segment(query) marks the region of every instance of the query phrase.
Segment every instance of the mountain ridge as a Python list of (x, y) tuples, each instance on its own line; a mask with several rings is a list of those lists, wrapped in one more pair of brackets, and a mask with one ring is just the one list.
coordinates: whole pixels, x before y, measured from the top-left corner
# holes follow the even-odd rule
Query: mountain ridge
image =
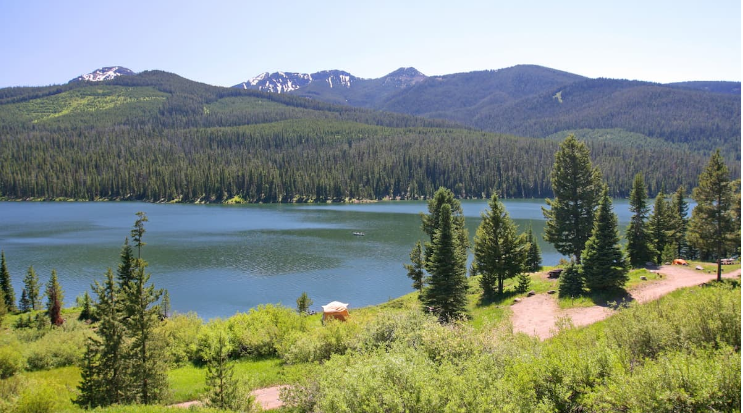
[[(691, 81), (666, 84), (632, 80), (599, 78), (594, 79), (538, 65), (518, 65), (501, 69), (428, 76), (412, 67), (402, 67), (376, 79), (361, 78), (343, 70), (325, 70), (307, 74), (295, 72), (266, 72), (233, 87), (300, 97), (329, 103), (443, 120), (486, 131), (541, 138), (566, 130), (589, 129), (616, 129), (664, 140), (669, 143), (685, 145), (693, 150), (708, 150), (712, 144), (740, 157), (740, 82)], [(69, 88), (82, 79), (113, 82), (132, 77), (126, 68), (111, 65), (70, 81)], [(17, 101), (16, 91), (5, 89), (0, 94), (0, 101)]]

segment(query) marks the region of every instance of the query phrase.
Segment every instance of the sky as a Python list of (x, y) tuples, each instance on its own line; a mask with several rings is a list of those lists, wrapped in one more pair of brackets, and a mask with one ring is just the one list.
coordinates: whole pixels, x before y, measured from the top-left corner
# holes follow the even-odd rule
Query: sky
[(156, 69), (176, 73), (189, 79), (219, 86), (233, 86), (264, 72), (282, 71), (308, 73), (332, 69), (345, 70), (358, 77), (378, 78), (401, 67), (414, 67), (429, 76), (480, 70), (494, 70), (521, 64), (535, 64), (590, 77), (633, 79), (663, 83), (693, 80), (741, 80), (741, 0), (688, 1), (644, 0), (573, 1), (569, 0), (410, 1), (400, 0), (293, 1), (147, 0), (106, 1), (52, 0), (0, 0), (0, 87), (60, 84), (104, 66), (124, 66), (136, 72)]

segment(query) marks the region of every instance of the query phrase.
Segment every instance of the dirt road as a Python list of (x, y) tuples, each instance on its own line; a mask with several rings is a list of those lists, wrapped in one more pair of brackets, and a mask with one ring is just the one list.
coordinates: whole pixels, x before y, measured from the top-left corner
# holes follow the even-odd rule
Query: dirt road
[[(562, 318), (569, 317), (574, 326), (584, 326), (606, 318), (615, 312), (611, 308), (602, 306), (582, 307), (563, 310), (559, 308), (556, 295), (538, 294), (531, 297), (527, 297), (511, 306), (512, 314), (511, 320), (515, 331), (522, 332), (544, 339), (551, 337), (556, 331), (556, 323)], [(694, 286), (707, 282), (716, 278), (716, 274), (710, 274), (679, 266), (663, 266), (657, 271), (664, 276), (661, 280), (653, 281), (641, 285), (628, 291), (630, 299), (641, 303), (654, 300), (679, 288)], [(727, 278), (740, 277), (741, 269), (722, 275)]]

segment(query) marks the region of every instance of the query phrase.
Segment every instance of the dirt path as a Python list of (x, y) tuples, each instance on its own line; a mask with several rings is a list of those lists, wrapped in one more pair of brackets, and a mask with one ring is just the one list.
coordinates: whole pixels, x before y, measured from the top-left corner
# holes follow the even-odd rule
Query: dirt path
[[(511, 319), (514, 331), (523, 332), (544, 339), (551, 337), (557, 331), (556, 323), (562, 318), (569, 317), (574, 326), (582, 326), (602, 320), (613, 314), (614, 310), (603, 306), (582, 307), (563, 310), (559, 308), (556, 295), (539, 294), (531, 297), (527, 297), (511, 306), (512, 314)], [(657, 271), (664, 276), (661, 280), (649, 282), (629, 290), (630, 299), (641, 303), (654, 300), (679, 288), (694, 286), (707, 282), (716, 278), (716, 274), (710, 274), (684, 267), (676, 266), (663, 266)], [(741, 269), (722, 275), (727, 278), (740, 277)]]
[(284, 385), (276, 386), (255, 390), (250, 393), (255, 397), (256, 402), (260, 405), (263, 410), (267, 410), (276, 409), (284, 405), (280, 398), (280, 390), (288, 386)]
[[(280, 398), (280, 390), (288, 386), (282, 385), (274, 386), (251, 391), (251, 395), (255, 397), (255, 402), (260, 406), (262, 410), (269, 410), (276, 409), (284, 405)], [(187, 409), (193, 406), (200, 406), (204, 403), (200, 401), (190, 401), (172, 405), (168, 407), (183, 408)]]

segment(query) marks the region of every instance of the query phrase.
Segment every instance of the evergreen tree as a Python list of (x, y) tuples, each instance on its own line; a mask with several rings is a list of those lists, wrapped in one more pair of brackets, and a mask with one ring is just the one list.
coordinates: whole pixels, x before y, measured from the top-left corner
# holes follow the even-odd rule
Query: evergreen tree
[(670, 242), (666, 244), (661, 255), (662, 262), (671, 262), (678, 257), (677, 254), (678, 248), (676, 242)]
[(307, 314), (309, 311), (310, 306), (314, 303), (313, 302), (309, 297), (306, 292), (303, 292), (300, 296), (296, 301), (297, 305), (297, 310), (300, 315)]
[(677, 247), (676, 256), (680, 258), (687, 258), (688, 245), (686, 239), (686, 234), (688, 226), (688, 203), (686, 200), (686, 194), (684, 186), (682, 184), (674, 194), (671, 200), (671, 204), (670, 208), (673, 216), (673, 231), (671, 238)]
[(130, 388), (125, 361), (126, 346), (125, 331), (122, 321), (123, 315), (122, 303), (119, 301), (120, 291), (115, 280), (113, 271), (109, 268), (106, 273), (106, 278), (103, 284), (95, 282), (92, 288), (97, 297), (94, 311), (100, 321), (95, 342), (91, 349), (96, 350), (99, 361), (97, 365), (99, 370), (96, 374), (102, 381), (95, 386), (99, 394), (92, 396), (95, 400), (99, 400), (98, 405), (104, 406), (134, 401), (134, 397), (127, 397)]
[(133, 274), (134, 262), (133, 250), (127, 237), (125, 240), (120, 256), (120, 262), (117, 269), (117, 275), (119, 287), (120, 289), (134, 278)]
[(79, 315), (78, 320), (83, 321), (95, 321), (95, 318), (93, 312), (92, 304), (90, 296), (85, 290), (82, 302), (82, 309)]
[(160, 306), (160, 315), (163, 320), (169, 317), (171, 313), (171, 308), (169, 292), (167, 289), (163, 289), (163, 294)]
[(529, 274), (525, 272), (521, 272), (517, 277), (517, 279), (518, 283), (516, 288), (516, 292), (520, 293), (524, 293), (528, 291), (531, 285), (531, 278)]
[(100, 365), (100, 342), (94, 337), (89, 337), (86, 343), (86, 347), (81, 368), (81, 380), (77, 387), (78, 391), (78, 396), (74, 401), (75, 404), (88, 409), (107, 405), (103, 399), (104, 394), (101, 387), (105, 384), (101, 376), (103, 371)]
[(527, 241), (529, 244), (526, 263), (527, 271), (532, 272), (536, 272), (541, 270), (542, 266), (542, 262), (541, 251), (539, 247), (536, 239), (534, 236), (531, 226), (530, 226), (527, 232)]
[(17, 311), (15, 300), (15, 295), (11, 280), (11, 277), (7, 267), (4, 251), (0, 251), (0, 290), (2, 290), (4, 294), (5, 300), (5, 306), (8, 312), (13, 312)]
[(581, 254), (590, 235), (593, 225), (594, 213), (599, 197), (602, 185), (600, 171), (591, 164), (588, 149), (585, 144), (576, 140), (574, 136), (570, 134), (561, 144), (555, 155), (555, 160), (551, 175), (551, 180), (554, 196), (553, 200), (547, 199), (547, 204), (551, 209), (542, 208), (546, 223), (544, 236), (545, 240), (553, 244), (556, 250), (562, 254), (575, 257), (576, 263), (581, 264)]
[(729, 170), (723, 161), (719, 149), (711, 157), (707, 166), (699, 177), (699, 183), (692, 193), (692, 198), (698, 203), (693, 210), (688, 229), (688, 242), (700, 250), (712, 255), (718, 262), (717, 280), (721, 282), (721, 260), (727, 249), (739, 248), (740, 244), (740, 228), (735, 227), (736, 218), (735, 203), (735, 189), (740, 185), (738, 181), (731, 181)]
[(433, 241), (436, 230), (440, 224), (440, 216), (443, 205), (449, 205), (451, 210), (453, 230), (458, 241), (460, 252), (466, 255), (469, 244), (469, 237), (467, 229), (465, 227), (465, 219), (461, 204), (455, 197), (452, 191), (444, 187), (440, 187), (428, 202), (429, 215), (421, 214), (422, 224), (423, 231), (429, 236), (429, 241), (424, 244), (424, 262), (429, 261), (431, 252), (430, 245)]
[(428, 279), (428, 286), (423, 291), (422, 303), (432, 309), (444, 321), (450, 321), (466, 314), (467, 297), (466, 262), (467, 256), (459, 238), (449, 204), (443, 204), (440, 209), (438, 226), (434, 233), (433, 240), (429, 248), (430, 256), (426, 263), (426, 269), (430, 275)]
[(649, 209), (647, 205), (647, 192), (642, 174), (639, 173), (635, 175), (629, 201), (629, 209), (633, 214), (626, 233), (627, 241), (627, 252), (630, 263), (632, 267), (642, 267), (649, 261), (657, 262), (650, 243), (650, 239), (646, 225)]
[(144, 227), (144, 223), (149, 221), (145, 213), (141, 211), (136, 213), (138, 218), (135, 222), (134, 227), (131, 231), (132, 240), (137, 248), (138, 253), (137, 258), (141, 260), (141, 248), (147, 244), (142, 241), (143, 235), (146, 231)]
[(558, 288), (558, 295), (561, 297), (569, 297), (573, 298), (581, 296), (584, 291), (583, 275), (582, 275), (580, 266), (573, 261), (571, 261), (569, 265), (564, 269), (560, 276)]
[(58, 282), (56, 270), (52, 269), (51, 276), (46, 288), (47, 304), (47, 313), (51, 323), (54, 325), (58, 326), (62, 325), (64, 321), (61, 316), (61, 312), (63, 305), (64, 294)]
[(422, 225), (423, 231), (428, 235), (429, 239), (433, 239), (435, 231), (439, 226), (441, 209), (445, 204), (449, 205), (453, 219), (455, 228), (460, 229), (464, 228), (464, 214), (460, 203), (451, 191), (441, 186), (435, 193), (433, 197), (428, 202), (428, 215), (421, 213)]
[(229, 337), (225, 332), (221, 330), (215, 333), (216, 337), (211, 340), (207, 361), (206, 381), (207, 387), (205, 405), (209, 407), (220, 409), (238, 410), (241, 406), (238, 396), (238, 383), (234, 376), (233, 367), (229, 360), (229, 355), (232, 350), (232, 346), (229, 342)]
[(486, 297), (493, 297), (497, 282), (497, 294), (503, 294), (503, 285), (505, 280), (517, 276), (525, 269), (528, 249), (528, 242), (525, 234), (517, 234), (517, 229), (515, 224), (510, 218), (504, 206), (494, 193), (488, 204), (489, 209), (482, 213), (482, 221), (476, 232), (474, 246), (474, 275), (481, 274), (480, 284)]
[(23, 281), (25, 290), (27, 295), (28, 302), (31, 310), (40, 310), (42, 306), (40, 295), (41, 293), (41, 289), (37, 274), (36, 273), (32, 266), (30, 266), (25, 277)]
[(414, 281), (411, 287), (419, 291), (419, 298), (423, 288), (425, 275), (424, 268), (425, 263), (421, 244), (419, 240), (410, 253), (411, 264), (404, 264), (404, 266), (407, 270), (407, 276)]
[(4, 293), (1, 289), (0, 292), (0, 326), (5, 316), (8, 312), (4, 298)]
[(132, 233), (135, 245), (138, 249), (139, 258), (134, 261), (133, 272), (134, 278), (123, 286), (121, 290), (123, 309), (123, 324), (130, 343), (127, 349), (128, 374), (131, 381), (131, 394), (136, 402), (144, 404), (150, 404), (160, 400), (167, 389), (167, 378), (165, 364), (165, 352), (161, 342), (156, 335), (156, 329), (160, 324), (160, 309), (157, 304), (162, 294), (162, 290), (156, 290), (154, 285), (148, 285), (150, 276), (146, 271), (147, 262), (141, 258), (141, 247), (145, 245), (141, 238), (144, 231), (143, 222), (146, 222), (146, 216), (140, 212)]
[(22, 314), (26, 312), (31, 311), (32, 307), (25, 288), (22, 291), (20, 300), (19, 301), (19, 310)]
[(666, 200), (664, 191), (661, 189), (655, 199), (653, 210), (648, 222), (648, 229), (650, 236), (652, 249), (655, 255), (655, 262), (662, 263), (662, 254), (667, 244), (671, 241), (674, 228), (673, 212), (669, 204)]
[(591, 237), (586, 244), (586, 248), (583, 254), (584, 260), (582, 266), (583, 275), (585, 282), (585, 286), (593, 292), (623, 287), (628, 280), (628, 266), (619, 244), (619, 238), (617, 228), (617, 218), (612, 209), (612, 203), (606, 187), (602, 194)]
[[(741, 199), (740, 184), (740, 180), (737, 181), (738, 185), (737, 192), (734, 196), (732, 212), (733, 212), (733, 226), (735, 229), (735, 233), (731, 236), (735, 240), (741, 240), (741, 230), (743, 229), (741, 221)], [(740, 257), (741, 245), (742, 244), (733, 242), (733, 247), (732, 251), (737, 252)]]

